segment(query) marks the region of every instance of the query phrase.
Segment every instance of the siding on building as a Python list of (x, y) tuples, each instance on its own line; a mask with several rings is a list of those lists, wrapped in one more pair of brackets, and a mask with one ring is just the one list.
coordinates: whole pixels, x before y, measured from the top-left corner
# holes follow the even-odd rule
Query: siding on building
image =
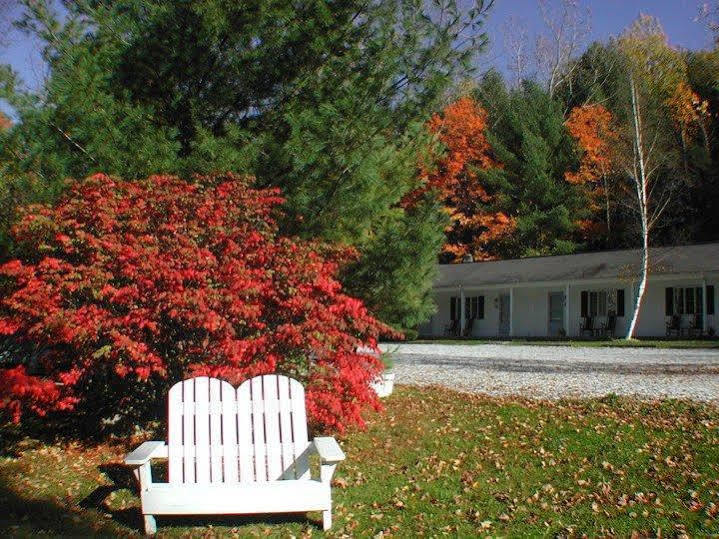
[[(432, 318), (418, 328), (420, 335), (437, 337), (445, 335), (447, 327), (450, 323), (450, 298), (460, 296), (462, 290), (465, 297), (484, 296), (484, 318), (474, 322), (472, 332), (473, 337), (499, 337), (499, 295), (511, 293), (515, 304), (511, 305), (513, 337), (549, 337), (549, 293), (564, 294), (569, 285), (569, 306), (568, 315), (563, 311), (563, 326), (568, 336), (579, 336), (582, 321), (581, 302), (581, 291), (608, 291), (611, 295), (622, 289), (624, 297), (624, 316), (617, 316), (615, 336), (625, 335), (632, 314), (640, 250), (625, 250), (608, 252), (502, 261), (471, 263), (440, 266), (440, 274), (434, 286), (434, 295), (438, 310)], [(650, 259), (654, 260), (635, 333), (639, 337), (664, 336), (667, 322), (665, 289), (669, 287), (696, 288), (713, 287), (713, 301), (716, 306), (719, 281), (719, 243), (652, 249)], [(714, 315), (707, 315), (706, 327), (716, 329)], [(683, 325), (687, 326), (693, 319), (693, 315), (683, 315)], [(597, 317), (597, 324), (604, 322), (607, 318)]]

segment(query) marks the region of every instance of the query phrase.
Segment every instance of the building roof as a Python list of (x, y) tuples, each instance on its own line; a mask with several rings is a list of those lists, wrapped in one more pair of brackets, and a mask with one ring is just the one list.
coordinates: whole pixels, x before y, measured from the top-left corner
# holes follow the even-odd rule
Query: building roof
[[(469, 286), (506, 285), (537, 282), (631, 279), (638, 277), (641, 260), (641, 249), (594, 252), (579, 254), (455, 264), (439, 265), (439, 275), (434, 284), (435, 288), (452, 287), (460, 285)], [(719, 242), (708, 244), (650, 248), (650, 274), (680, 274), (719, 271)]]

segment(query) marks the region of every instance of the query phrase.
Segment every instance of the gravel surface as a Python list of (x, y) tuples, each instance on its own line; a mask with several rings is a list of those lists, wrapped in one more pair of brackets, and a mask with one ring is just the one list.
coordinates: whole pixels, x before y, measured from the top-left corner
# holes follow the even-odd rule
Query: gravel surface
[(417, 385), (440, 385), (455, 389), (500, 396), (517, 395), (533, 398), (594, 397), (611, 393), (649, 398), (666, 397), (691, 399), (719, 403), (719, 350), (713, 349), (577, 348), (562, 346), (529, 346), (494, 344), (482, 345), (407, 344), (380, 345), (383, 350), (394, 351), (394, 368), (397, 383)]

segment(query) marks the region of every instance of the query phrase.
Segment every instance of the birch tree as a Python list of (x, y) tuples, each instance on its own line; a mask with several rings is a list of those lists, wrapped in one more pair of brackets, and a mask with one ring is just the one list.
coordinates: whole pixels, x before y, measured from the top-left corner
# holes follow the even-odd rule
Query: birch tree
[(9, 36), (12, 30), (12, 15), (16, 8), (18, 3), (17, 0), (0, 0), (0, 46), (7, 46), (9, 42)]
[(528, 31), (526, 22), (522, 19), (512, 15), (503, 26), (503, 37), (505, 53), (507, 57), (507, 68), (513, 74), (511, 83), (514, 88), (519, 88), (522, 81), (527, 76), (530, 54), (530, 47)]
[(590, 20), (589, 11), (581, 8), (576, 0), (560, 0), (559, 6), (552, 6), (548, 0), (540, 0), (539, 5), (545, 29), (537, 38), (535, 49), (538, 73), (546, 82), (546, 88), (551, 97), (564, 81), (571, 76), (576, 64), (570, 62), (584, 43), (590, 29)]
[(673, 90), (687, 73), (680, 54), (669, 46), (664, 32), (656, 19), (646, 15), (641, 15), (620, 37), (618, 45), (626, 63), (626, 75), (629, 88), (629, 124), (625, 134), (624, 149), (618, 153), (619, 163), (629, 181), (626, 191), (626, 201), (638, 216), (641, 241), (641, 261), (637, 278), (638, 284), (636, 299), (625, 339), (631, 339), (634, 334), (649, 276), (651, 234), (671, 201), (677, 185), (676, 164), (677, 154), (675, 145), (671, 144), (671, 128), (667, 107)]

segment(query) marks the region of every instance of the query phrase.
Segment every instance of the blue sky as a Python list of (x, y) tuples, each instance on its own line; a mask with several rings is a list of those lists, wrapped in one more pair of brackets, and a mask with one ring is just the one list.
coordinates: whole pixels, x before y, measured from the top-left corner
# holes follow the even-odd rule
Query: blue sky
[[(657, 16), (663, 25), (671, 43), (682, 48), (695, 49), (707, 48), (711, 43), (711, 36), (702, 24), (695, 20), (705, 0), (579, 0), (580, 6), (589, 8), (591, 29), (586, 41), (598, 40), (603, 41), (619, 34), (642, 12)], [(503, 49), (503, 35), (508, 19), (513, 16), (521, 18), (526, 24), (530, 36), (541, 30), (542, 24), (538, 0), (496, 0), (487, 22), (486, 29), (492, 42), (492, 48), (480, 59), (480, 67), (484, 69), (493, 66), (505, 71), (507, 59)], [(0, 63), (9, 63), (19, 72), (23, 80), (32, 88), (40, 86), (45, 75), (45, 69), (40, 57), (39, 45), (22, 34), (13, 31), (8, 37), (11, 45), (0, 50)], [(549, 0), (556, 4), (559, 0)]]
[[(712, 36), (703, 24), (696, 20), (702, 6), (707, 0), (579, 0), (579, 6), (589, 10), (590, 31), (585, 43), (593, 41), (606, 41), (612, 36), (617, 36), (638, 17), (641, 12), (658, 17), (672, 45), (678, 47), (689, 49), (698, 49), (709, 48), (712, 43)], [(492, 45), (486, 57), (481, 59), (480, 66), (485, 67), (492, 65), (505, 72), (507, 60), (503, 45), (507, 22), (512, 17), (520, 19), (526, 26), (530, 36), (534, 36), (544, 28), (538, 0), (496, 0), (486, 26)], [(559, 0), (550, 0), (550, 4), (557, 7)]]

